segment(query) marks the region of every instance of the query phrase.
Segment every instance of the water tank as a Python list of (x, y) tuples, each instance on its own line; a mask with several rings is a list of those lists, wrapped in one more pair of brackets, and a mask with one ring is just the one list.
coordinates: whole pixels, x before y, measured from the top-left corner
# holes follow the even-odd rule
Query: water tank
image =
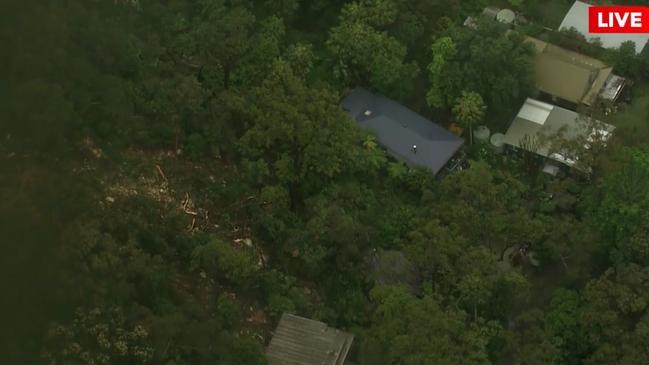
[(505, 135), (501, 133), (496, 133), (491, 136), (490, 140), (492, 148), (498, 153), (499, 153), (503, 152), (504, 148)]
[(488, 127), (483, 125), (481, 125), (474, 129), (473, 134), (473, 135), (475, 142), (488, 142), (489, 140), (490, 135), (490, 131)]
[(503, 9), (498, 12), (498, 13), (496, 17), (497, 20), (503, 23), (507, 24), (511, 24), (515, 21), (516, 16), (515, 12), (509, 9)]

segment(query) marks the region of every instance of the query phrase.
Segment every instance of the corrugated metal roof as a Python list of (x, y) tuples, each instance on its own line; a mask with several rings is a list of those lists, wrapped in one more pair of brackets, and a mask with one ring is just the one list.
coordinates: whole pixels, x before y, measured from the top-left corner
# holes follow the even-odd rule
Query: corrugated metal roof
[(325, 323), (290, 314), (284, 313), (281, 318), (272, 338), (266, 350), (266, 356), (270, 365), (343, 365), (354, 338), (352, 334), (328, 327)]
[(378, 140), (388, 151), (392, 156), (412, 166), (428, 167), (434, 174), (438, 173), (455, 154), (465, 141), (397, 102), (385, 97), (373, 94), (364, 88), (356, 88), (342, 101), (342, 106), (358, 122), (361, 127), (372, 130), (376, 135)]
[[(519, 113), (512, 122), (505, 136), (505, 143), (516, 148), (523, 148), (529, 151), (545, 157), (553, 159), (570, 166), (576, 162), (550, 151), (550, 145), (537, 145), (537, 150), (530, 150), (527, 145), (522, 145), (526, 138), (530, 138), (538, 142), (537, 137), (540, 135), (551, 136), (561, 130), (564, 138), (571, 139), (580, 136), (587, 138), (594, 132), (586, 130), (578, 122), (579, 115), (575, 112), (558, 106), (551, 105), (553, 107), (542, 125), (538, 123), (525, 118), (525, 114)], [(599, 134), (610, 136), (615, 127), (599, 121), (597, 124), (601, 126), (604, 130), (596, 132)], [(522, 107), (521, 110), (540, 104), (550, 105), (534, 99), (528, 98)]]
[(600, 40), (605, 48), (618, 48), (626, 41), (633, 41), (636, 45), (636, 53), (640, 54), (649, 41), (649, 34), (645, 33), (590, 33), (588, 25), (588, 9), (591, 5), (577, 0), (572, 6), (564, 18), (559, 28), (560, 30), (574, 28), (580, 33), (585, 36), (588, 41), (592, 41), (596, 38)]
[(549, 94), (576, 104), (582, 103), (589, 106), (603, 86), (612, 71), (612, 67), (597, 59), (573, 52), (532, 37), (527, 37), (528, 41), (532, 43), (537, 51), (534, 59), (535, 71), (535, 82), (538, 89)]
[(520, 118), (524, 119), (543, 125), (554, 107), (553, 105), (536, 100), (532, 99), (528, 99), (527, 101), (520, 110), (517, 116)]

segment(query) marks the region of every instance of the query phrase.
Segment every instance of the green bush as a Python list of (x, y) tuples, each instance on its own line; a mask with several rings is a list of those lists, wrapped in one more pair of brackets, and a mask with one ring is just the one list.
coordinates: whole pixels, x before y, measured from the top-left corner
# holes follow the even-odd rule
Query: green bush
[(277, 319), (285, 312), (291, 313), (295, 312), (295, 305), (287, 296), (279, 295), (275, 294), (270, 296), (268, 305), (267, 310), (271, 317)]
[(217, 239), (212, 239), (209, 243), (195, 248), (192, 254), (192, 268), (204, 270), (211, 275), (221, 276), (235, 285), (250, 287), (257, 275), (259, 268), (253, 251), (246, 248), (237, 249), (228, 244)]
[(205, 138), (201, 134), (195, 133), (191, 133), (188, 138), (185, 146), (185, 150), (188, 156), (192, 159), (197, 160), (206, 156), (209, 150), (209, 145)]

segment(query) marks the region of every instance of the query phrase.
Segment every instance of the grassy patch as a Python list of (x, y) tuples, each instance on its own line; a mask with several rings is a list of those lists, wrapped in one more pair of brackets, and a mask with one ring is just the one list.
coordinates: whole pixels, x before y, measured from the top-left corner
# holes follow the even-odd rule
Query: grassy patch
[(615, 114), (612, 119), (612, 123), (617, 127), (616, 133), (618, 141), (626, 145), (637, 145), (645, 143), (649, 138), (649, 84), (637, 85), (633, 93), (633, 98), (631, 103), (622, 105), (622, 110)]

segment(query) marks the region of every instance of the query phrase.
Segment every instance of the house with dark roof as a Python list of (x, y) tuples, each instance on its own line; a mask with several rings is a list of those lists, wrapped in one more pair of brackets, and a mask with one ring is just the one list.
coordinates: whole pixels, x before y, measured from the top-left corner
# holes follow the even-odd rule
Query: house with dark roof
[(343, 365), (353, 342), (354, 337), (352, 334), (329, 327), (325, 323), (290, 314), (284, 313), (281, 318), (266, 351), (266, 357), (270, 365)]
[(372, 131), (376, 136), (379, 143), (396, 159), (403, 162), (412, 167), (424, 167), (436, 174), (441, 171), (456, 154), (464, 144), (464, 140), (399, 103), (383, 96), (374, 94), (361, 87), (353, 89), (342, 102), (342, 106), (358, 123), (361, 127)]

